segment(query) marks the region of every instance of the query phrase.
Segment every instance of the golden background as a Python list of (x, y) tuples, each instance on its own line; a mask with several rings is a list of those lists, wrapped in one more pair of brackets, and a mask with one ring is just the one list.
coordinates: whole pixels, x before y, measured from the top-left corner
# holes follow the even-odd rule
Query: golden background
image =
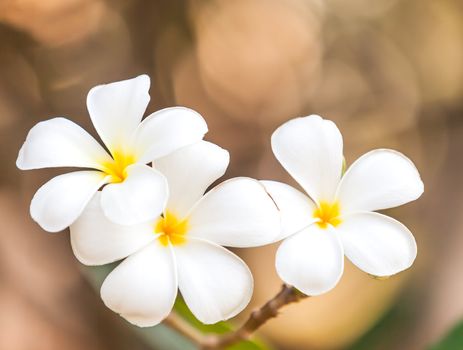
[[(269, 136), (278, 125), (291, 118), (315, 113), (335, 121), (343, 134), (347, 164), (370, 149), (388, 147), (402, 151), (414, 160), (425, 182), (425, 193), (420, 200), (389, 212), (407, 225), (415, 235), (419, 246), (418, 259), (411, 270), (385, 281), (375, 280), (348, 264), (340, 284), (334, 291), (289, 307), (262, 329), (261, 336), (280, 349), (424, 349), (444, 335), (463, 315), (462, 155), (463, 142), (463, 3), (458, 0), (196, 0), (182, 1), (0, 0), (0, 302), (0, 350), (109, 349), (150, 349), (121, 318), (104, 308), (97, 292), (83, 276), (69, 246), (68, 233), (50, 234), (43, 231), (29, 217), (28, 206), (34, 191), (52, 175), (63, 170), (19, 171), (15, 166), (16, 155), (29, 129), (37, 122), (55, 116), (66, 116), (94, 133), (84, 104), (90, 87), (147, 73), (152, 78), (150, 112), (171, 105), (183, 105), (196, 109), (206, 118), (210, 132), (205, 138), (231, 151), (231, 163), (226, 178), (240, 175), (293, 182), (273, 157)], [(256, 285), (252, 306), (257, 306), (277, 292), (280, 283), (274, 270), (275, 245), (251, 250), (238, 250), (254, 272)]]

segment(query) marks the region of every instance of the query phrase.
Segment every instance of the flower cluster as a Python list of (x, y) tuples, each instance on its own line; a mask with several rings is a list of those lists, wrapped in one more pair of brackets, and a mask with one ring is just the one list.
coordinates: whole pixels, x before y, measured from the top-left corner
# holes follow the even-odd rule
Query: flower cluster
[(341, 135), (334, 123), (315, 116), (294, 119), (279, 127), (271, 137), (274, 155), (305, 191), (307, 195), (283, 183), (242, 178), (228, 179), (207, 192), (210, 185), (224, 174), (229, 163), (229, 152), (203, 139), (208, 127), (203, 118), (193, 110), (182, 107), (166, 108), (142, 119), (150, 98), (148, 93), (150, 81), (146, 74), (132, 79), (94, 87), (88, 94), (87, 105), (92, 123), (108, 151), (78, 125), (64, 118), (56, 118), (39, 123), (31, 129), (18, 155), (17, 166), (23, 170), (50, 167), (78, 167), (84, 169), (55, 177), (41, 187), (33, 197), (30, 209), (32, 218), (45, 230), (56, 233), (70, 226), (72, 248), (78, 260), (87, 265), (100, 265), (123, 260), (106, 278), (101, 288), (101, 297), (106, 305), (130, 322), (142, 327), (156, 325), (170, 313), (179, 290), (194, 315), (205, 324), (213, 323), (235, 316), (249, 303), (253, 288), (253, 278), (246, 264), (237, 256), (224, 247), (255, 247), (283, 240), (276, 255), (276, 269), (282, 280), (309, 295), (325, 293), (334, 287), (342, 275), (344, 254), (363, 271), (376, 276), (388, 276), (409, 268), (416, 257), (416, 243), (408, 229), (398, 221), (374, 211), (401, 205), (418, 198), (423, 191), (423, 184), (413, 163), (402, 154), (391, 150), (376, 150), (363, 155), (343, 174), (343, 144)]

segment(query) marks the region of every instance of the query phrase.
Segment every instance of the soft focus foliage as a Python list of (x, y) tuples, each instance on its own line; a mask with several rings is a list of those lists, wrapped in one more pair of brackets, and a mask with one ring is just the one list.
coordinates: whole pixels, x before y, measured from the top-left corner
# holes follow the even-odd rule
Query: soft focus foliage
[[(0, 349), (83, 349), (95, 350), (150, 349), (148, 343), (129, 329), (124, 321), (106, 309), (81, 273), (71, 251), (67, 235), (46, 235), (28, 216), (28, 205), (37, 187), (62, 170), (43, 170), (20, 175), (14, 164), (21, 144), (31, 126), (52, 116), (68, 116), (95, 136), (85, 106), (86, 93), (93, 86), (146, 73), (152, 77), (151, 100), (146, 114), (167, 106), (184, 105), (199, 111), (206, 118), (210, 132), (207, 138), (231, 152), (231, 166), (225, 178), (241, 175), (282, 181), (295, 185), (273, 157), (269, 137), (278, 125), (293, 117), (315, 113), (335, 121), (344, 134), (347, 164), (371, 149), (385, 147), (399, 150), (414, 160), (427, 187), (421, 201), (386, 213), (406, 223), (415, 236), (420, 250), (413, 270), (384, 281), (374, 280), (346, 263), (345, 274), (334, 291), (287, 308), (278, 319), (265, 325), (260, 335), (280, 348), (351, 349), (422, 349), (436, 343), (463, 315), (461, 267), (463, 263), (462, 187), (463, 169), (460, 159), (463, 146), (463, 6), (460, 0), (350, 0), (238, 0), (179, 1), (117, 0), (31, 1), (8, 0), (0, 2), (0, 172), (0, 217), (3, 225), (0, 236)], [(281, 282), (274, 269), (275, 245), (246, 251), (235, 250), (251, 268), (256, 281), (253, 307), (274, 295)], [(163, 327), (147, 330), (153, 338), (177, 339)]]
[(434, 346), (433, 346), (428, 350), (454, 350), (459, 349), (463, 347), (463, 325), (461, 322), (455, 326), (447, 335)]

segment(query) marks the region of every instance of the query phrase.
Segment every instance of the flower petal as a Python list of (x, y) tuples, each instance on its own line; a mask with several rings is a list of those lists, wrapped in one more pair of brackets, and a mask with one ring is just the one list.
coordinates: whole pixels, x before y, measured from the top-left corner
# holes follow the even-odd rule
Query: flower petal
[(389, 276), (395, 274), (408, 268), (413, 264), (417, 254), (417, 248), (415, 240), (410, 231), (402, 224), (393, 218), (377, 213), (358, 213), (347, 216), (339, 227), (340, 236), (344, 246), (346, 256), (357, 266), (364, 271), (375, 276)]
[(263, 185), (256, 180), (248, 178), (235, 178), (226, 181), (217, 186), (206, 194), (194, 207), (189, 215), (189, 230), (188, 235), (208, 240), (223, 246), (240, 247), (247, 247), (263, 245), (274, 241), (280, 233), (280, 220), (277, 208), (271, 198), (267, 193)]
[(104, 214), (101, 207), (101, 192), (97, 192), (94, 196), (78, 219), (70, 226), (70, 234), (72, 248), (75, 255), (80, 262), (86, 265), (101, 265), (113, 262), (129, 256), (155, 240), (154, 227), (153, 222), (144, 223), (132, 226), (126, 226), (118, 225), (108, 220)]
[(99, 135), (105, 144), (112, 153), (119, 151), (127, 147), (142, 118), (150, 99), (149, 93), (150, 81), (148, 75), (141, 75), (135, 78), (97, 86), (90, 90), (87, 97), (87, 107), (92, 121)]
[(335, 231), (333, 228), (321, 229), (315, 224), (284, 240), (277, 252), (276, 257), (276, 270), (282, 280), (287, 283), (294, 286), (305, 294), (313, 296), (325, 293), (335, 287), (342, 275), (344, 266), (343, 248)]
[(53, 178), (42, 186), (33, 197), (30, 208), (30, 212), (33, 219), (45, 230), (51, 232), (57, 232), (62, 230), (71, 225), (77, 219), (84, 209), (87, 204), (98, 189), (105, 184), (108, 180), (103, 173), (96, 171), (78, 171), (61, 175)]
[(168, 186), (165, 177), (158, 171), (146, 165), (138, 164), (133, 164), (126, 168), (127, 173), (127, 177), (123, 182), (110, 184), (103, 188), (102, 192), (101, 201), (102, 208), (107, 218), (117, 224), (124, 225), (133, 225), (154, 219), (160, 215), (164, 209), (168, 198)]
[(250, 271), (244, 262), (234, 254), (224, 248), (209, 242), (196, 239), (189, 239), (185, 245), (178, 245), (173, 248), (175, 252), (178, 264), (178, 277), (180, 291), (186, 303), (194, 315), (203, 323), (210, 324), (231, 318), (244, 309), (251, 299), (253, 287), (253, 279)]
[(201, 140), (208, 130), (206, 123), (202, 116), (198, 113), (188, 108), (182, 107), (173, 107), (160, 110), (147, 117), (140, 125), (135, 136), (135, 147), (138, 158), (141, 163), (149, 163), (156, 159), (164, 156), (182, 147), (192, 144)]
[(343, 143), (341, 134), (336, 126), (332, 121), (324, 120), (320, 116), (313, 115), (306, 117), (293, 119), (280, 126), (273, 134), (271, 139), (273, 152), (281, 164), (304, 189), (314, 201), (318, 202), (322, 200), (329, 201), (333, 199), (338, 183), (341, 177), (343, 158)]
[(175, 213), (178, 217), (185, 217), (188, 212), (197, 201), (202, 197), (206, 190), (213, 182), (224, 174), (229, 163), (229, 152), (214, 144), (205, 141), (201, 141), (194, 144), (182, 148), (166, 156), (156, 160), (155, 166), (167, 179), (169, 186), (169, 198), (167, 206), (168, 210)]
[(140, 251), (129, 257), (114, 269), (106, 278), (101, 288), (101, 296), (106, 306), (123, 317), (131, 323), (141, 327), (155, 326), (168, 316), (173, 306), (177, 293), (177, 280), (175, 259), (170, 248), (162, 246), (159, 242), (155, 241)]
[(38, 123), (30, 130), (24, 143), (19, 152), (16, 164), (19, 169), (26, 170), (51, 167), (72, 167), (99, 168), (101, 162), (109, 161), (112, 159), (96, 140), (78, 125), (65, 118), (58, 117)]
[(352, 164), (345, 174), (339, 186), (338, 195), (343, 212), (371, 211), (395, 207), (417, 199), (424, 192), (424, 185), (417, 170), (412, 161), (402, 154), (396, 151), (385, 149), (378, 149), (365, 154)]
[(269, 194), (272, 198), (280, 211), (282, 231), (280, 236), (278, 236), (277, 240), (283, 239), (307, 227), (317, 220), (312, 216), (317, 207), (310, 198), (296, 189), (284, 183), (273, 181), (260, 181), (264, 186)]

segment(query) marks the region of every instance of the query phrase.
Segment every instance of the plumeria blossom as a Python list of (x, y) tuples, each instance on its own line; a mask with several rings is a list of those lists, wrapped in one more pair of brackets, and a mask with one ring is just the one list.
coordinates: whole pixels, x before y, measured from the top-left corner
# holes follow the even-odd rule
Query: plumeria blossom
[(109, 153), (91, 136), (82, 128), (68, 119), (60, 117), (38, 123), (30, 131), (18, 155), (17, 167), (24, 170), (53, 167), (77, 167), (85, 169), (56, 176), (41, 187), (32, 199), (30, 210), (32, 218), (44, 229), (51, 232), (61, 231), (74, 222), (97, 191), (104, 186), (99, 197), (104, 215), (115, 223), (129, 225), (147, 221), (159, 215), (165, 206), (168, 195), (168, 186), (165, 177), (158, 171), (147, 164), (180, 148), (201, 140), (207, 131), (207, 126), (203, 118), (192, 110), (181, 107), (167, 108), (154, 113), (141, 121), (150, 99), (149, 93), (150, 81), (148, 76), (142, 75), (135, 78), (92, 88), (87, 97), (87, 106), (93, 125), (107, 148)]
[(248, 247), (261, 245), (273, 242), (280, 233), (280, 219), (278, 210), (260, 182), (249, 178), (236, 178), (225, 181), (203, 195), (206, 190), (215, 180), (223, 175), (229, 163), (229, 153), (216, 145), (205, 141), (185, 147), (157, 160), (154, 165), (168, 180), (170, 194), (164, 213), (155, 219), (137, 225), (122, 226), (110, 221), (102, 214), (103, 210), (100, 198), (103, 194), (97, 193), (81, 215), (70, 228), (72, 248), (78, 260), (87, 265), (100, 265), (126, 258), (106, 278), (101, 288), (101, 297), (107, 306), (133, 324), (144, 327), (158, 324), (171, 312), (179, 288), (186, 303), (197, 318), (208, 325), (232, 317), (241, 311), (249, 302), (253, 288), (253, 280), (249, 269), (241, 259), (221, 246)]
[(394, 219), (374, 211), (395, 207), (417, 199), (423, 193), (424, 187), (419, 174), (413, 163), (401, 153), (386, 149), (377, 149), (362, 155), (342, 176), (343, 162), (343, 142), (341, 134), (335, 124), (318, 116), (312, 116), (294, 119), (280, 126), (272, 136), (272, 149), (277, 159), (306, 192), (308, 196), (288, 185), (272, 181), (262, 181), (281, 211), (283, 241), (276, 254), (276, 269), (282, 279), (308, 295), (317, 295), (327, 292), (337, 284), (343, 272), (345, 254), (359, 269), (376, 276), (390, 276), (410, 267), (417, 254), (416, 242), (410, 231), (402, 224)]

